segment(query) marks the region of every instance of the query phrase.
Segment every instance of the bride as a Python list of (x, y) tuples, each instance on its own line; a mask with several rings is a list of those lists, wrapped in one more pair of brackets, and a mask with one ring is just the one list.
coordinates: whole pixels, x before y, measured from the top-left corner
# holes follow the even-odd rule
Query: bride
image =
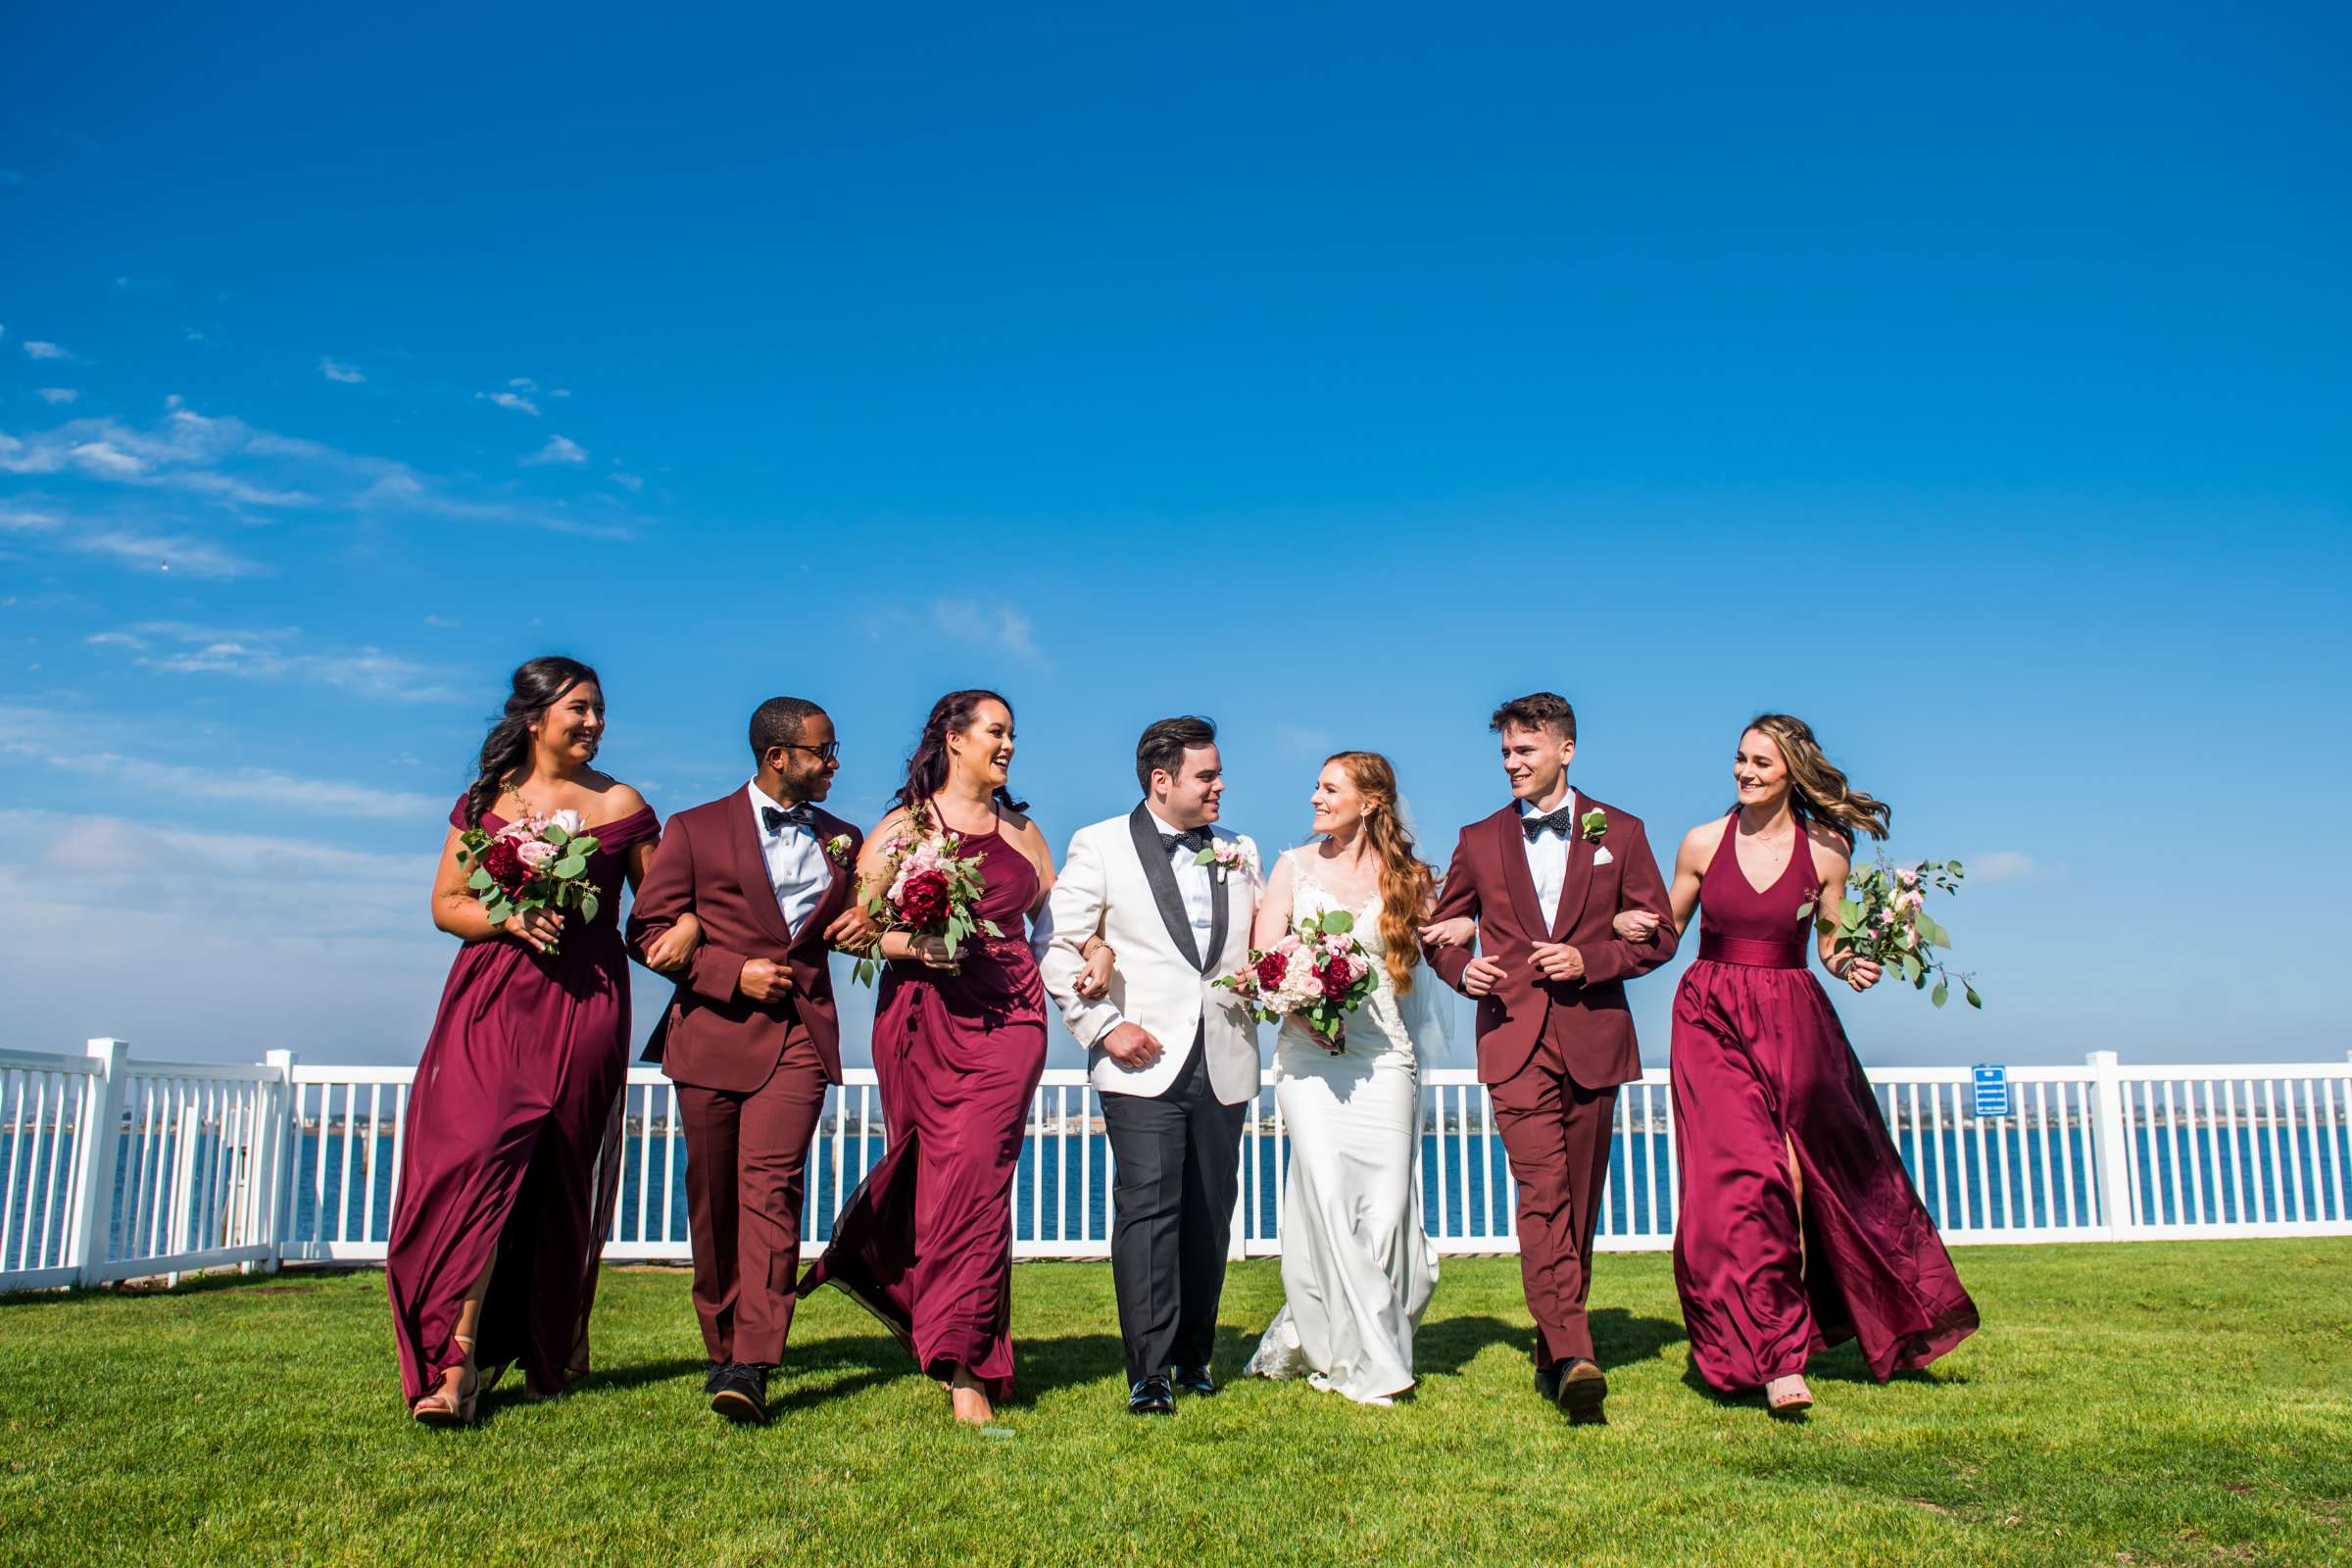
[(1374, 960), (1375, 989), (1347, 1020), (1340, 1053), (1333, 1054), (1297, 1018), (1284, 1021), (1275, 1052), (1276, 1096), (1291, 1140), (1280, 1251), (1286, 1301), (1246, 1370), (1269, 1378), (1299, 1377), (1359, 1402), (1386, 1406), (1414, 1386), (1412, 1339), (1439, 1278), (1437, 1257), (1423, 1227), (1417, 1156), (1420, 1143), (1419, 1058), (1440, 1052), (1444, 989), (1419, 961), (1416, 934), (1434, 903), (1435, 875), (1413, 853), (1413, 841), (1398, 813), (1396, 775), (1384, 756), (1360, 751), (1336, 754), (1322, 767), (1312, 798), (1314, 842), (1285, 854), (1272, 868), (1253, 930), (1252, 948), (1270, 949), (1303, 916), (1341, 907), (1356, 916), (1355, 934)]

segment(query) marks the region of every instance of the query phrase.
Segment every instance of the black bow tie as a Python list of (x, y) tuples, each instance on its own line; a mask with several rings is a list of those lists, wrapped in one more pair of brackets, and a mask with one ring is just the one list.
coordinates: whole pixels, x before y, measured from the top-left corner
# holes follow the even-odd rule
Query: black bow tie
[(1523, 816), (1522, 826), (1526, 841), (1533, 843), (1547, 831), (1555, 832), (1564, 839), (1572, 838), (1575, 825), (1575, 814), (1573, 807), (1566, 807), (1546, 814)]
[(1210, 846), (1214, 837), (1207, 828), (1197, 828), (1173, 834), (1161, 833), (1159, 837), (1165, 853), (1173, 855), (1180, 847), (1197, 854)]
[(768, 834), (777, 834), (788, 824), (813, 831), (813, 810), (806, 802), (787, 808), (781, 808), (771, 806), (761, 806), (760, 813), (762, 823)]

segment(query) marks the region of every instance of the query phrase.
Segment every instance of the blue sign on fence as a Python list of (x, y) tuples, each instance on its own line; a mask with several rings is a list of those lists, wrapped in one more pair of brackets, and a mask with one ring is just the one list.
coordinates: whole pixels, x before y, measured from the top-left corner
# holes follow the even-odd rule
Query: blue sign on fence
[(2001, 1118), (2010, 1115), (2010, 1088), (2005, 1065), (1977, 1065), (1972, 1068), (1974, 1095), (1974, 1114), (1979, 1119)]

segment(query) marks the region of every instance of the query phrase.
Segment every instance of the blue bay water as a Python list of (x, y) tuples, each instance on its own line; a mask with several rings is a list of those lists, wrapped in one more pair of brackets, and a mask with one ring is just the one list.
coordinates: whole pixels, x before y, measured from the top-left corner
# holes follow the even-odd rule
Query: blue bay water
[[(2136, 1185), (2143, 1223), (2245, 1223), (2346, 1218), (2343, 1173), (2352, 1171), (2352, 1125), (2329, 1129), (2282, 1124), (2275, 1126), (2138, 1128)], [(1897, 1144), (1930, 1213), (1943, 1229), (1993, 1230), (2096, 1224), (2095, 1172), (2088, 1132), (2077, 1125), (2027, 1134), (2008, 1122), (1896, 1130)], [(392, 1203), (392, 1134), (346, 1136), (339, 1125), (324, 1133), (308, 1128), (294, 1142), (292, 1241), (384, 1239)], [(1107, 1145), (1102, 1132), (1030, 1138), (1022, 1152), (1013, 1190), (1016, 1235), (1046, 1241), (1100, 1240), (1107, 1235)], [(1512, 1194), (1500, 1141), (1432, 1130), (1422, 1137), (1420, 1171), (1425, 1213), (1434, 1232), (1474, 1239), (1503, 1234)], [(51, 1215), (44, 1234), (27, 1237), (27, 1214), (44, 1212), (52, 1160), (61, 1184), (72, 1167), (74, 1135), (0, 1132), (0, 1270), (62, 1256), (63, 1216)], [(616, 1238), (624, 1242), (687, 1236), (682, 1149), (658, 1120), (649, 1141), (630, 1123), (619, 1177)], [(1610, 1233), (1652, 1232), (1669, 1226), (1675, 1201), (1663, 1129), (1621, 1126), (1613, 1142), (1604, 1227)], [(156, 1190), (180, 1153), (169, 1139), (118, 1168), (108, 1254), (153, 1253), (165, 1212)], [(861, 1137), (853, 1125), (836, 1174), (831, 1138), (821, 1138), (809, 1174), (817, 1242), (829, 1232), (829, 1217), (885, 1147), (879, 1127)], [(1276, 1141), (1269, 1130), (1244, 1141), (1244, 1204), (1253, 1237), (1275, 1236), (1282, 1179)], [(220, 1233), (210, 1194), (187, 1214), (184, 1247)], [(218, 1146), (211, 1133), (198, 1134), (197, 1164), (207, 1169)]]

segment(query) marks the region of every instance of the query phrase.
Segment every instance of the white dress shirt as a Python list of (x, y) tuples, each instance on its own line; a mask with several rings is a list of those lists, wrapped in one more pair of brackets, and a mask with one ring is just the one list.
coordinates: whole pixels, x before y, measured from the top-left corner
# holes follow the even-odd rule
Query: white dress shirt
[[(1569, 838), (1547, 831), (1524, 843), (1528, 865), (1535, 885), (1545, 928), (1545, 940), (1555, 926), (1570, 846)], [(1577, 805), (1577, 794), (1571, 787), (1556, 809), (1571, 813), (1572, 831)], [(1552, 814), (1541, 810), (1530, 802), (1522, 800), (1518, 803), (1521, 818)]]
[[(1180, 846), (1168, 853), (1176, 882), (1193, 931), (1196, 950), (1203, 956), (1209, 954), (1216, 894), (1210, 866), (1195, 864), (1198, 852)], [(1147, 813), (1162, 838), (1182, 831), (1164, 821), (1147, 807)]]
[(774, 896), (789, 929), (796, 938), (829, 887), (832, 874), (816, 831), (796, 822), (787, 822), (771, 833), (762, 817), (762, 808), (784, 808), (783, 803), (766, 796), (756, 783), (747, 785), (747, 796)]

